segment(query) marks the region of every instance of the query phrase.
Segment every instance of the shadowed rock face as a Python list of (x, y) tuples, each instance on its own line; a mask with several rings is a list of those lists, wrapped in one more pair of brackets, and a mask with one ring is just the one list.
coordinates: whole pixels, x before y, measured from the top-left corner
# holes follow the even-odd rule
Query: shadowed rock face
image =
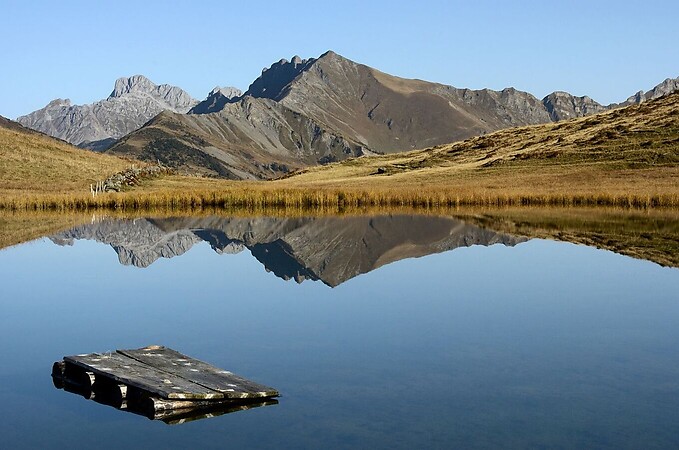
[(227, 103), (231, 103), (234, 102), (242, 96), (242, 92), (236, 88), (230, 87), (221, 87), (217, 86), (210, 92), (205, 100), (199, 103), (190, 110), (188, 114), (205, 114), (219, 111), (223, 109)]
[(262, 179), (279, 177), (292, 169), (334, 161), (364, 154), (363, 148), (358, 144), (328, 130), (322, 124), (271, 100), (246, 96), (238, 101), (226, 103), (220, 112), (208, 114), (190, 114), (186, 115), (167, 112), (161, 113), (139, 130), (123, 138), (107, 152), (153, 162), (158, 160), (167, 166), (178, 168), (181, 172), (194, 173), (232, 179)]
[(512, 246), (527, 239), (491, 231), (452, 218), (421, 216), (380, 216), (376, 217), (326, 218), (297, 218), (293, 219), (259, 218), (249, 219), (216, 217), (124, 220), (109, 220), (78, 227), (50, 238), (59, 245), (67, 245), (75, 239), (91, 239), (111, 245), (118, 254), (122, 264), (146, 267), (161, 257), (168, 258), (182, 254), (197, 242), (206, 241), (217, 253), (237, 253), (247, 248), (255, 258), (278, 277), (288, 280), (319, 280), (332, 287), (336, 286), (360, 274), (369, 272), (389, 263), (407, 258), (418, 257), (473, 245), (492, 245), (497, 243)]
[(142, 75), (137, 75), (130, 77), (118, 78), (113, 90), (108, 98), (88, 105), (72, 105), (69, 99), (57, 99), (52, 101), (45, 107), (17, 119), (18, 122), (25, 126), (82, 147), (101, 150), (112, 144), (117, 139), (135, 130), (162, 111), (166, 110), (185, 113), (198, 102), (180, 88), (165, 84), (156, 85)]

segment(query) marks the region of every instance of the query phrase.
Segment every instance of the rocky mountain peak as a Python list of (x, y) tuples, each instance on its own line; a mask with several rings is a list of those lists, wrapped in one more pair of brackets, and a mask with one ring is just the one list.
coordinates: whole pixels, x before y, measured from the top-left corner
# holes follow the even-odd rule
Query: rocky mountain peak
[(234, 102), (243, 95), (239, 89), (232, 87), (224, 87), (216, 86), (208, 95), (206, 99), (195, 106), (189, 111), (189, 114), (206, 114), (216, 112), (222, 110), (226, 104)]
[(294, 56), (290, 62), (286, 59), (282, 59), (272, 65), (268, 68), (264, 68), (261, 75), (250, 86), (246, 94), (254, 97), (276, 99), (280, 97), (286, 86), (290, 83), (305, 70), (316, 60), (312, 58), (308, 59), (302, 59), (298, 56)]
[(133, 92), (143, 92), (150, 93), (157, 89), (158, 86), (156, 85), (143, 75), (136, 75), (129, 77), (122, 77), (117, 79), (114, 86), (114, 89), (109, 97), (114, 98)]
[(58, 99), (51, 100), (46, 107), (47, 108), (70, 107), (71, 105), (71, 100), (69, 99), (64, 99), (58, 98)]
[(142, 75), (118, 78), (109, 97), (90, 104), (82, 105), (71, 105), (70, 100), (58, 99), (51, 101), (46, 107), (16, 119), (24, 126), (90, 149), (102, 150), (108, 147), (117, 139), (137, 129), (149, 120), (164, 110), (185, 113), (198, 102), (180, 88), (166, 84), (157, 85)]
[(211, 90), (207, 97), (219, 95), (226, 97), (230, 99), (242, 96), (242, 91), (234, 87), (223, 87), (217, 86)]
[(638, 104), (646, 101), (664, 96), (679, 90), (679, 77), (675, 79), (667, 78), (648, 92), (640, 91), (629, 97), (623, 105), (630, 104)]
[(548, 113), (552, 121), (558, 121), (580, 117), (604, 111), (608, 108), (600, 104), (587, 96), (577, 97), (562, 91), (555, 91), (544, 98), (542, 102)]

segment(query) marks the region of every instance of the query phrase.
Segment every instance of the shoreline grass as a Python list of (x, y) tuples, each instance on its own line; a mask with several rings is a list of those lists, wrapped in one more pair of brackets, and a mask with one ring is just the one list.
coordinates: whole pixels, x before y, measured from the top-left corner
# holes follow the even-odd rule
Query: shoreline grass
[(310, 209), (332, 209), (374, 207), (412, 207), (426, 209), (441, 207), (476, 206), (551, 206), (574, 207), (604, 206), (636, 209), (657, 208), (679, 208), (679, 194), (619, 194), (602, 192), (565, 194), (552, 193), (540, 194), (516, 193), (511, 194), (462, 192), (442, 189), (404, 190), (356, 190), (289, 188), (279, 189), (257, 188), (232, 188), (234, 189), (154, 192), (137, 191), (101, 194), (95, 197), (85, 194), (42, 194), (7, 196), (0, 197), (0, 209), (14, 211), (73, 211), (106, 210), (196, 209), (207, 208), (239, 208), (262, 209), (273, 208)]

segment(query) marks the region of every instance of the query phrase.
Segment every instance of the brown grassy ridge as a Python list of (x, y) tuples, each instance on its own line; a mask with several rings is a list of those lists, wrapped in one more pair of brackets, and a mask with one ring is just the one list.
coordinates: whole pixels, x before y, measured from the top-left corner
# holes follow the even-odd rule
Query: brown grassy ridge
[(31, 196), (66, 194), (71, 195), (75, 192), (89, 193), (89, 185), (107, 177), (130, 166), (130, 162), (120, 158), (97, 154), (77, 148), (67, 143), (30, 130), (3, 119), (0, 124), (0, 198), (4, 199)]
[[(457, 143), (394, 155), (358, 158), (326, 166), (307, 169), (280, 180), (268, 182), (237, 182), (196, 177), (168, 176), (145, 181), (130, 191), (93, 197), (89, 193), (89, 183), (117, 171), (130, 162), (88, 153), (69, 146), (72, 152), (87, 153), (88, 162), (80, 164), (68, 159), (57, 167), (43, 168), (37, 160), (53, 159), (42, 144), (26, 140), (14, 142), (11, 153), (4, 150), (0, 157), (10, 159), (13, 169), (0, 172), (0, 208), (12, 210), (35, 210), (142, 209), (163, 208), (178, 209), (215, 207), (228, 208), (317, 208), (407, 207), (430, 208), (466, 206), (614, 206), (633, 208), (679, 207), (679, 97), (679, 93), (639, 105), (563, 122), (509, 129)], [(24, 151), (35, 154), (34, 162), (20, 160)]]

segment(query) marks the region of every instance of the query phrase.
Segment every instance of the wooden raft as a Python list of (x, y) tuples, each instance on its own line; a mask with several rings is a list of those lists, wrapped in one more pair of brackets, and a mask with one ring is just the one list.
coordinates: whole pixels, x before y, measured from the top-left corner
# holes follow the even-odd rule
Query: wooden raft
[(236, 401), (269, 399), (280, 395), (275, 389), (256, 383), (234, 374), (162, 346), (151, 346), (143, 348), (130, 350), (119, 350), (108, 353), (95, 353), (63, 357), (63, 362), (54, 363), (53, 376), (69, 383), (98, 391), (105, 390), (112, 391), (121, 399), (136, 401), (147, 405), (155, 411), (211, 406)]

